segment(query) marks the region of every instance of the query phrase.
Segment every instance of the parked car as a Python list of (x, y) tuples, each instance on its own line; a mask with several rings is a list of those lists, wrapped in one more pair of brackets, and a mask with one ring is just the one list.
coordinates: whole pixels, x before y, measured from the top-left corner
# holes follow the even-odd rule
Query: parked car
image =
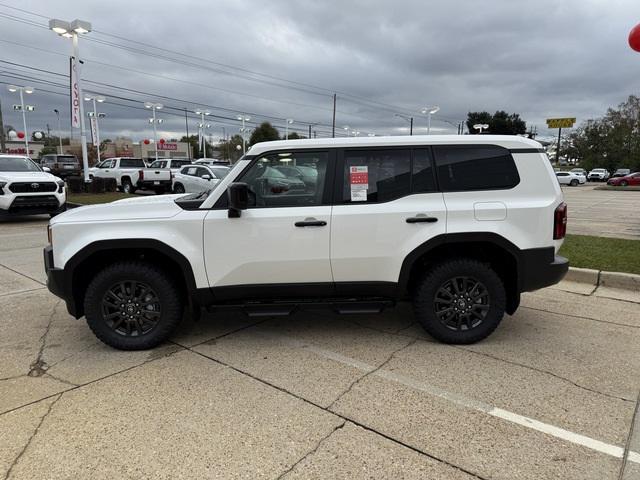
[(609, 178), (610, 174), (609, 173), (606, 169), (602, 168), (596, 168), (592, 170), (588, 173), (587, 179), (590, 181), (605, 181)]
[(159, 159), (154, 161), (147, 167), (139, 171), (138, 183), (136, 184), (137, 188), (153, 189), (157, 194), (161, 194), (172, 189), (172, 182), (174, 174), (178, 172), (183, 167), (191, 163), (188, 159), (178, 158), (170, 158), (166, 159)]
[(287, 176), (291, 178), (296, 178), (301, 180), (304, 182), (308, 189), (314, 189), (317, 183), (318, 176), (315, 168), (308, 166), (290, 166), (278, 166), (272, 167), (283, 173)]
[(229, 161), (211, 158), (199, 158), (193, 163), (195, 164), (214, 165), (218, 165), (229, 166), (230, 162)]
[(224, 172), (224, 175), (218, 176), (213, 169), (206, 165), (194, 165), (183, 166), (173, 177), (173, 192), (177, 194), (188, 193), (196, 193), (205, 191), (213, 188), (228, 172)]
[(612, 176), (612, 178), (623, 177), (628, 175), (631, 174), (631, 170), (629, 169), (623, 168), (621, 169), (617, 169)]
[(44, 154), (40, 161), (40, 166), (48, 168), (52, 174), (63, 179), (69, 176), (78, 176), (82, 175), (82, 165), (75, 155), (65, 154)]
[(575, 169), (571, 169), (570, 171), (577, 174), (585, 176), (585, 180), (587, 178), (588, 174), (588, 173), (585, 169), (581, 168), (573, 168)]
[[(567, 211), (562, 192), (539, 142), (516, 136), (426, 136), (337, 138), (257, 143), (213, 189), (195, 194), (132, 198), (71, 210), (50, 221), (48, 246), (43, 250), (49, 290), (64, 300), (72, 317), (83, 317), (100, 341), (123, 350), (149, 349), (168, 339), (182, 318), (186, 307), (196, 315), (203, 307), (234, 309), (253, 315), (288, 315), (298, 309), (323, 305), (341, 313), (378, 312), (405, 297), (413, 302), (415, 317), (434, 338), (447, 343), (475, 343), (496, 330), (505, 312), (513, 314), (518, 308), (521, 293), (558, 283), (568, 270), (568, 260), (557, 255), (566, 233)], [(315, 190), (307, 190), (301, 180), (289, 178), (274, 167), (288, 164), (315, 164), (318, 174)]]
[(617, 177), (609, 179), (607, 183), (608, 185), (617, 186), (627, 186), (632, 185), (630, 186), (640, 185), (640, 172), (636, 173), (632, 173), (622, 177)]
[(124, 193), (134, 193), (137, 187), (139, 180), (139, 175), (140, 169), (144, 168), (145, 164), (142, 158), (126, 157), (116, 157), (103, 160), (95, 167), (89, 169), (89, 176), (99, 178), (112, 178), (116, 180), (117, 187)]
[(0, 154), (0, 217), (5, 217), (11, 215), (46, 214), (53, 216), (66, 210), (66, 192), (64, 180), (48, 172), (48, 167), (42, 167), (38, 165), (27, 156)]
[(586, 183), (586, 178), (584, 175), (575, 173), (571, 171), (572, 172), (564, 172), (560, 171), (556, 173), (556, 177), (559, 183), (565, 185), (576, 186)]

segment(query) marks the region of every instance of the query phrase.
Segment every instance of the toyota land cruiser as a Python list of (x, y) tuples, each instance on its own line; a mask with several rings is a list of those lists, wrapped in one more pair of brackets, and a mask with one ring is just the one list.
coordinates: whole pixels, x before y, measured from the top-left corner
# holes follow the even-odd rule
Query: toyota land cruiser
[[(64, 213), (49, 222), (49, 244), (43, 253), (50, 291), (65, 300), (69, 313), (77, 318), (85, 316), (90, 328), (102, 342), (120, 349), (148, 349), (167, 339), (180, 321), (186, 308), (195, 316), (205, 307), (213, 311), (238, 308), (250, 315), (287, 315), (301, 308), (331, 307), (338, 313), (377, 312), (405, 298), (413, 302), (415, 317), (434, 338), (447, 343), (475, 343), (496, 330), (505, 312), (512, 315), (519, 306), (520, 293), (558, 283), (568, 269), (568, 260), (556, 255), (566, 232), (567, 209), (553, 170), (540, 144), (518, 136), (419, 136), (279, 141), (255, 144), (225, 178), (208, 191), (195, 194), (126, 199), (106, 205), (86, 206)], [(314, 169), (314, 175), (288, 177), (289, 168)]]

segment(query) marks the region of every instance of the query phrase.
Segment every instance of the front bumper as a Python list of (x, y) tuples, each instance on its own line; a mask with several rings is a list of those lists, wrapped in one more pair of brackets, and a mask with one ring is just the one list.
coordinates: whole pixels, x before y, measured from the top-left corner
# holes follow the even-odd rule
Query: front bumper
[(54, 268), (53, 253), (52, 245), (47, 245), (44, 249), (43, 253), (44, 257), (44, 266), (47, 277), (47, 287), (51, 293), (65, 301), (68, 313), (77, 318), (75, 304), (72, 297), (70, 286), (70, 282), (65, 273), (64, 269)]
[(568, 271), (569, 265), (569, 260), (561, 256), (555, 254), (554, 247), (543, 248), (524, 250), (521, 251), (520, 267), (520, 281), (519, 289), (521, 292), (537, 290), (543, 288), (559, 283), (564, 277)]
[(56, 193), (39, 194), (35, 195), (31, 194), (5, 195), (0, 196), (0, 216), (43, 214), (55, 214), (62, 213), (65, 209), (66, 196), (65, 193)]

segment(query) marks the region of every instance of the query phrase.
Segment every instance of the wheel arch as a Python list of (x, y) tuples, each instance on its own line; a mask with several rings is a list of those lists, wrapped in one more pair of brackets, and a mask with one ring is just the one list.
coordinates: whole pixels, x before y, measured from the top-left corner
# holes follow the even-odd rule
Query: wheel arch
[(504, 284), (507, 297), (507, 313), (512, 314), (517, 310), (520, 302), (520, 293), (522, 289), (520, 250), (517, 246), (498, 234), (487, 232), (471, 232), (438, 235), (418, 246), (404, 258), (398, 281), (399, 296), (403, 297), (410, 293), (423, 272), (432, 266), (451, 258), (471, 258), (490, 263), (493, 269), (498, 273)]
[(170, 246), (156, 239), (124, 239), (102, 240), (91, 243), (79, 250), (64, 266), (66, 282), (65, 289), (73, 304), (67, 306), (71, 314), (79, 319), (84, 313), (84, 299), (87, 287), (93, 275), (98, 271), (110, 264), (125, 260), (144, 260), (158, 265), (177, 281), (182, 293), (189, 303), (195, 297), (197, 290), (194, 273), (190, 263), (182, 254)]

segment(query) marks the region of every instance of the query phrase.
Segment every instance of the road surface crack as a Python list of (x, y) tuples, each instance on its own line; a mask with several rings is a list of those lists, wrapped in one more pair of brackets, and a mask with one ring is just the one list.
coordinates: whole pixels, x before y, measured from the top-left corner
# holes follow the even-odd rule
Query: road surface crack
[(44, 360), (43, 356), (46, 345), (47, 337), (50, 331), (57, 309), (61, 302), (59, 299), (54, 306), (50, 315), (49, 316), (45, 331), (40, 338), (40, 346), (36, 360), (30, 365), (30, 369), (27, 375), (33, 377), (40, 377), (45, 374), (49, 366)]
[(62, 396), (64, 392), (59, 394), (58, 394), (54, 401), (50, 404), (47, 410), (40, 420), (38, 424), (29, 438), (26, 444), (12, 462), (9, 467), (5, 475), (5, 480), (9, 479), (14, 468), (18, 462), (27, 450), (31, 444), (33, 440), (38, 433), (44, 421), (50, 414), (55, 404), (59, 401)]
[(326, 435), (319, 440), (313, 449), (308, 452), (285, 471), (276, 478), (279, 480), (283, 478), (288, 474), (299, 464), (312, 455), (315, 454), (322, 444), (327, 440), (338, 430), (342, 429), (346, 425), (347, 421), (343, 420), (341, 424), (338, 425), (334, 428)]

